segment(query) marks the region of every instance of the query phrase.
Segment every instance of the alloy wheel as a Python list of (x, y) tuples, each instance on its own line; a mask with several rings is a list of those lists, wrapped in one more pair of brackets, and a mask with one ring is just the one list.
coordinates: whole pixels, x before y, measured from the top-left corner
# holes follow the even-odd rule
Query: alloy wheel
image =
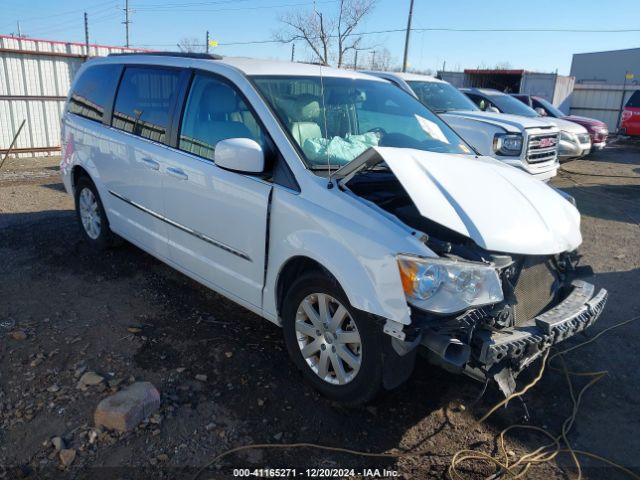
[(354, 379), (362, 365), (362, 344), (360, 335), (356, 324), (346, 308), (336, 299), (326, 294), (314, 293), (304, 298), (298, 307), (296, 314), (295, 327), (298, 345), (301, 353), (308, 366), (323, 380), (329, 383), (337, 385), (345, 385)]
[(94, 194), (90, 188), (84, 187), (80, 193), (79, 198), (79, 210), (81, 222), (86, 233), (92, 240), (96, 240), (100, 236), (101, 230), (101, 218), (99, 210), (98, 202)]

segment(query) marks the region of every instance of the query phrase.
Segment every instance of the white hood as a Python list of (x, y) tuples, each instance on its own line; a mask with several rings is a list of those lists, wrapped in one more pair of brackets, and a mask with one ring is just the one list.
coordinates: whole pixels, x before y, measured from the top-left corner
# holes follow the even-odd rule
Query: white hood
[(541, 118), (533, 118), (516, 115), (498, 113), (481, 111), (450, 111), (439, 115), (447, 121), (447, 117), (460, 117), (491, 124), (503, 128), (508, 132), (512, 132), (516, 133), (528, 128), (543, 128), (547, 127), (551, 124)]
[[(546, 255), (575, 250), (582, 241), (580, 230), (580, 215), (576, 208), (558, 193), (542, 182), (519, 170), (487, 157), (482, 157), (442, 154), (411, 149), (377, 147), (369, 150), (353, 161), (361, 165), (373, 165), (381, 160), (387, 164), (401, 183), (423, 216), (472, 239), (480, 246), (488, 250), (515, 254)], [(346, 181), (359, 167), (350, 164), (345, 169)]]

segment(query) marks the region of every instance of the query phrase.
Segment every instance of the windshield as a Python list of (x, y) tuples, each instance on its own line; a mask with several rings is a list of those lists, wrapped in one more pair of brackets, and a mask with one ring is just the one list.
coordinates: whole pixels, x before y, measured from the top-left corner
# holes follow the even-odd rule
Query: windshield
[(410, 148), (442, 153), (471, 154), (471, 149), (445, 123), (413, 97), (392, 84), (382, 81), (332, 77), (323, 77), (324, 100), (321, 95), (321, 77), (297, 77), (289, 76), (267, 77), (253, 77), (254, 83), (299, 147), (307, 164), (312, 167), (341, 166), (350, 162), (370, 147), (379, 146)]
[(542, 105), (542, 106), (546, 111), (551, 116), (558, 118), (564, 117), (565, 115), (562, 111), (552, 104), (546, 100), (541, 98), (536, 97), (535, 100)]
[(511, 96), (506, 94), (497, 93), (495, 94), (485, 94), (488, 100), (494, 105), (503, 113), (518, 115), (528, 117), (537, 117), (541, 116), (537, 112), (520, 101)]
[(473, 102), (461, 92), (451, 85), (447, 83), (423, 81), (407, 81), (409, 85), (423, 104), (438, 113), (456, 110), (463, 111), (475, 111), (479, 110)]

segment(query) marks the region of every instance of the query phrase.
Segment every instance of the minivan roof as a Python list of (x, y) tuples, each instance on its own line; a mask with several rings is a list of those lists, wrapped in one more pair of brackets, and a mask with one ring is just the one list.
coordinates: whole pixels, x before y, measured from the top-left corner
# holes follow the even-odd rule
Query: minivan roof
[(223, 57), (204, 54), (182, 54), (178, 52), (146, 52), (126, 55), (113, 55), (91, 60), (96, 63), (115, 63), (124, 64), (139, 63), (188, 67), (199, 67), (205, 69), (213, 62), (217, 64), (227, 65), (236, 69), (248, 76), (317, 76), (322, 75), (328, 77), (340, 77), (356, 79), (365, 79), (379, 81), (385, 81), (380, 78), (354, 71), (313, 64), (273, 60), (266, 60), (241, 57)]

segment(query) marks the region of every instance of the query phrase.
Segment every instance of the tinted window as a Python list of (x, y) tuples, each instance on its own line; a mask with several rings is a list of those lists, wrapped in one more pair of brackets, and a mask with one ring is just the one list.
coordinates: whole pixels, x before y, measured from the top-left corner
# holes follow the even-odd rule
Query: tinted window
[(183, 150), (205, 158), (213, 160), (216, 143), (222, 140), (232, 138), (247, 138), (252, 139), (259, 143), (265, 151), (264, 138), (260, 126), (236, 89), (221, 81), (205, 75), (196, 75), (193, 81), (184, 111), (179, 140), (179, 148)]
[(112, 126), (117, 128), (154, 141), (164, 142), (169, 122), (169, 113), (173, 99), (177, 91), (178, 82), (181, 74), (178, 70), (167, 70), (152, 68), (133, 67), (126, 68), (119, 87), (113, 113)]
[(118, 78), (121, 66), (117, 65), (97, 65), (87, 69), (78, 79), (74, 85), (68, 104), (68, 112), (96, 121), (102, 121), (105, 109), (113, 94)]
[(533, 101), (534, 108), (541, 108), (545, 111), (548, 116), (559, 118), (566, 116), (561, 110), (556, 107), (546, 100), (542, 99), (543, 98), (537, 99), (534, 98)]
[(408, 81), (408, 83), (416, 94), (419, 100), (425, 105), (438, 113), (450, 111), (474, 111), (478, 110), (475, 104), (468, 99), (464, 94), (448, 83), (421, 81)]
[(629, 99), (626, 105), (627, 107), (640, 108), (640, 90), (636, 90)]
[(486, 94), (486, 100), (498, 109), (502, 113), (518, 115), (528, 117), (539, 117), (540, 115), (527, 105), (509, 95), (496, 92), (497, 93)]

